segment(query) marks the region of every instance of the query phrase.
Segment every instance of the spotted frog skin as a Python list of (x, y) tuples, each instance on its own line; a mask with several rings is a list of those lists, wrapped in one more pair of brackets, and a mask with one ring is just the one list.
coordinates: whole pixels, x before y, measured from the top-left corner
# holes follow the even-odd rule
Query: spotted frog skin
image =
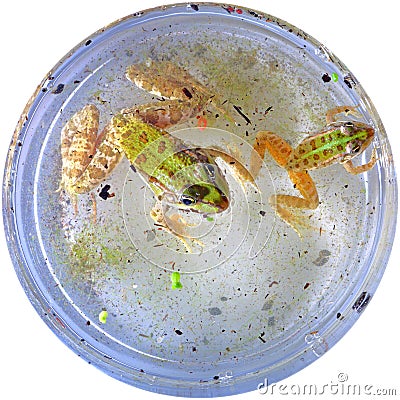
[[(79, 111), (66, 123), (61, 133), (62, 177), (60, 188), (65, 190), (76, 203), (77, 194), (88, 193), (106, 179), (123, 157), (127, 157), (135, 171), (139, 173), (155, 194), (157, 203), (150, 213), (156, 224), (171, 233), (168, 225), (178, 226), (178, 221), (167, 221), (162, 211), (161, 202), (167, 205), (204, 214), (218, 213), (227, 209), (229, 205), (229, 189), (224, 176), (215, 161), (217, 157), (222, 157), (227, 162), (231, 161), (230, 156), (215, 149), (188, 148), (183, 141), (169, 134), (165, 129), (194, 117), (208, 105), (214, 97), (207, 88), (198, 82), (182, 68), (170, 62), (147, 62), (127, 67), (126, 76), (134, 84), (150, 93), (162, 97), (162, 101), (124, 109), (114, 116), (99, 135), (99, 110), (93, 105), (89, 104)], [(238, 167), (238, 175), (247, 180), (245, 169)]]
[(302, 237), (302, 228), (309, 227), (302, 216), (295, 213), (295, 210), (315, 210), (319, 204), (319, 196), (315, 185), (308, 171), (325, 167), (337, 163), (341, 163), (350, 174), (358, 174), (368, 171), (375, 165), (376, 157), (374, 149), (370, 161), (364, 165), (353, 166), (352, 159), (363, 152), (371, 143), (374, 137), (374, 129), (369, 125), (356, 121), (337, 121), (336, 116), (342, 113), (358, 115), (355, 107), (347, 106), (339, 106), (327, 112), (326, 118), (327, 124), (324, 128), (304, 139), (296, 148), (292, 148), (284, 139), (270, 131), (262, 131), (257, 134), (250, 165), (251, 172), (255, 177), (258, 173), (266, 151), (274, 158), (278, 165), (286, 169), (290, 179), (302, 197), (283, 194), (277, 194), (270, 197), (269, 202), (277, 215), (294, 229)]

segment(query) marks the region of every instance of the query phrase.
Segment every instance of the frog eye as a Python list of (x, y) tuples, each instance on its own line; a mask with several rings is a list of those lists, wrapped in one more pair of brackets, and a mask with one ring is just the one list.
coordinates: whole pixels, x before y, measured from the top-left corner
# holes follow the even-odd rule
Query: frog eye
[(350, 128), (354, 128), (354, 123), (350, 121), (348, 121), (344, 123), (344, 126)]
[(189, 206), (195, 203), (195, 199), (192, 197), (188, 195), (184, 194), (182, 194), (180, 198), (180, 202), (185, 205), (188, 206)]

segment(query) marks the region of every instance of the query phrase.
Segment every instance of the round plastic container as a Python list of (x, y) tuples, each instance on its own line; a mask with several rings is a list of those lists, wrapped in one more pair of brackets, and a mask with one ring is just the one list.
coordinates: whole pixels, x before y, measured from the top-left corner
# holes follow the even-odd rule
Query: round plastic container
[[(385, 268), (394, 236), (397, 211), (396, 181), (389, 142), (377, 112), (356, 78), (328, 49), (299, 29), (270, 15), (240, 7), (211, 4), (180, 4), (148, 10), (123, 18), (87, 38), (58, 63), (44, 79), (23, 111), (11, 144), (4, 176), (3, 211), (9, 249), (18, 277), (34, 307), (53, 332), (76, 353), (106, 373), (124, 382), (151, 391), (179, 396), (206, 397), (230, 395), (253, 390), (278, 381), (307, 366), (333, 346), (355, 322), (372, 297)], [(316, 210), (299, 212), (307, 216), (308, 228), (302, 238), (272, 211), (268, 200), (274, 193), (298, 195), (286, 172), (267, 153), (254, 185), (242, 181), (227, 160), (217, 160), (229, 187), (229, 210), (213, 215), (168, 209), (170, 221), (182, 219), (176, 234), (159, 229), (150, 216), (156, 198), (125, 157), (95, 190), (73, 197), (59, 189), (62, 176), (61, 131), (71, 117), (89, 103), (99, 109), (101, 130), (122, 109), (151, 103), (163, 105), (163, 99), (140, 88), (125, 78), (126, 67), (141, 64), (161, 65), (168, 61), (188, 72), (194, 81), (206, 88), (211, 101), (196, 116), (167, 129), (190, 148), (218, 148), (248, 169), (251, 150), (259, 131), (274, 131), (294, 147), (310, 132), (318, 132), (326, 125), (325, 112), (338, 106), (357, 106), (359, 116), (346, 115), (342, 119), (363, 121), (376, 129), (373, 143), (353, 162), (365, 165), (375, 148), (378, 161), (369, 172), (351, 176), (340, 164), (311, 171), (321, 201)], [(182, 287), (177, 289), (177, 271)]]

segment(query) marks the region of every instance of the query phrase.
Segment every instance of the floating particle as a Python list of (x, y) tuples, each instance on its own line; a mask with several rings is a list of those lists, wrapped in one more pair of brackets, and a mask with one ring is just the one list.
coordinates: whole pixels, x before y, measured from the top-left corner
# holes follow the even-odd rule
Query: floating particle
[(303, 289), (306, 290), (310, 285), (310, 283), (308, 282), (304, 285)]
[(194, 4), (190, 4), (190, 6), (194, 11), (198, 11), (199, 9), (198, 5)]
[(209, 313), (214, 316), (222, 314), (222, 311), (217, 307), (213, 307), (208, 309)]
[(327, 83), (331, 81), (331, 77), (326, 73), (322, 76), (322, 80), (326, 83)]
[(181, 335), (184, 333), (178, 329), (176, 329), (174, 330), (177, 335)]
[(99, 194), (99, 198), (100, 196), (103, 200), (107, 200), (107, 199), (115, 196), (115, 194), (113, 193), (110, 194), (109, 191), (111, 187), (109, 184), (106, 184), (101, 190)]
[(361, 313), (369, 303), (370, 299), (371, 299), (371, 295), (365, 291), (361, 293), (361, 294), (357, 299), (355, 303), (353, 304), (352, 309), (358, 312), (359, 313)]
[(329, 261), (329, 256), (330, 258), (331, 252), (328, 250), (321, 250), (317, 259), (311, 262), (317, 266), (321, 266), (325, 264)]
[(171, 280), (172, 284), (171, 287), (173, 290), (177, 289), (181, 289), (183, 286), (181, 282), (180, 281), (180, 273), (176, 271), (175, 271), (171, 273)]
[(62, 92), (64, 89), (65, 85), (63, 84), (58, 84), (56, 88), (51, 92), (54, 94), (58, 94), (62, 93)]
[(350, 76), (352, 75), (346, 75), (343, 79), (345, 84), (346, 84), (351, 90), (353, 86), (351, 85), (355, 85), (354, 79)]
[(154, 231), (155, 230), (149, 230), (145, 232), (146, 234), (146, 241), (149, 242), (154, 241), (156, 237), (156, 235)]
[(99, 314), (98, 318), (100, 322), (100, 323), (105, 324), (107, 321), (108, 313), (104, 308)]
[(331, 74), (331, 77), (333, 82), (337, 82), (338, 80), (338, 74), (334, 72)]
[(197, 119), (198, 120), (197, 123), (198, 128), (202, 131), (203, 130), (207, 127), (208, 121), (207, 123), (207, 118), (203, 116), (198, 116)]
[(239, 106), (233, 105), (233, 108), (237, 111), (239, 115), (243, 117), (243, 118), (246, 122), (248, 124), (252, 124), (250, 119), (243, 113), (241, 107)]
[(165, 336), (159, 336), (156, 340), (156, 341), (158, 344), (162, 343), (163, 339), (164, 341)]
[(271, 111), (273, 111), (273, 107), (271, 106), (270, 106), (265, 110), (264, 115), (266, 115)]

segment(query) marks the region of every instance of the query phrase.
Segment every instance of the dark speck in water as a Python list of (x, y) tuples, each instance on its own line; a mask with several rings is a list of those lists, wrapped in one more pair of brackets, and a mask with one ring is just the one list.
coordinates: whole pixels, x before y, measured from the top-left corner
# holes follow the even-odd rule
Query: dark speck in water
[(348, 75), (344, 77), (344, 82), (348, 87), (348, 88), (352, 89), (352, 82), (354, 85), (354, 82), (350, 76)]
[(194, 11), (198, 11), (199, 9), (198, 5), (194, 4), (189, 5), (191, 6), (191, 7)]
[(237, 111), (239, 115), (243, 117), (243, 118), (246, 122), (248, 124), (252, 124), (250, 119), (243, 113), (241, 107), (239, 106), (233, 105), (233, 108)]
[(353, 309), (359, 313), (361, 313), (369, 303), (370, 299), (371, 299), (371, 295), (365, 291), (361, 293), (361, 294), (357, 299), (355, 303), (353, 304), (352, 309)]
[(62, 93), (62, 92), (64, 89), (65, 85), (63, 84), (58, 84), (56, 88), (51, 92), (54, 94), (58, 94)]
[(222, 301), (226, 301), (229, 299), (227, 297), (223, 296), (219, 299)]
[(209, 308), (208, 310), (210, 313), (210, 314), (214, 316), (222, 314), (222, 311), (217, 307), (211, 307), (213, 308)]
[(110, 194), (109, 191), (111, 187), (109, 184), (106, 184), (102, 189), (99, 194), (99, 198), (100, 197), (104, 200), (106, 200), (111, 197), (114, 197), (115, 195), (114, 193)]
[(331, 77), (326, 73), (322, 76), (322, 80), (326, 83), (327, 83), (331, 81)]
[(331, 254), (332, 253), (328, 250), (321, 250), (319, 253), (319, 254), (318, 258), (313, 261), (312, 261), (314, 265), (319, 266), (321, 266), (325, 264), (329, 261), (329, 258)]
[(178, 329), (176, 329), (174, 330), (177, 335), (181, 335), (184, 333)]

